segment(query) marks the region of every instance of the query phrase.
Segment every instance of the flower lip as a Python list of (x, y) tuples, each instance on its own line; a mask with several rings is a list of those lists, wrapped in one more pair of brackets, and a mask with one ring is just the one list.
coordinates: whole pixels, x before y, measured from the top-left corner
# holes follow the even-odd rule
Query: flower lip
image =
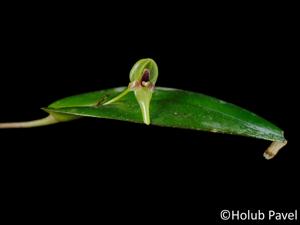
[(144, 69), (143, 74), (141, 79), (141, 83), (145, 82), (149, 82), (150, 80), (150, 70), (148, 69)]

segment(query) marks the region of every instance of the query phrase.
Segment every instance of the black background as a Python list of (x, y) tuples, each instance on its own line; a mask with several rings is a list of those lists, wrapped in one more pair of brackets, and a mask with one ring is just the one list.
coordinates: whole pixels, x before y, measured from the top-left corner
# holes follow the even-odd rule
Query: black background
[(102, 222), (107, 216), (111, 220), (120, 219), (124, 221), (157, 221), (161, 215), (164, 221), (183, 219), (207, 220), (220, 223), (219, 212), (223, 209), (278, 209), (287, 211), (298, 206), (298, 184), (296, 184), (299, 158), (296, 136), (297, 113), (295, 107), (296, 83), (293, 79), (299, 73), (294, 69), (296, 62), (296, 32), (293, 24), (295, 16), (284, 9), (226, 12), (220, 13), (213, 8), (208, 12), (204, 9), (170, 8), (159, 11), (137, 10), (126, 10), (121, 13), (114, 8), (94, 7), (42, 7), (35, 9), (27, 5), (26, 10), (21, 6), (14, 6), (2, 17), (1, 68), (1, 102), (0, 121), (19, 121), (41, 118), (46, 114), (39, 109), (62, 97), (107, 88), (127, 85), (129, 69), (140, 58), (150, 57), (157, 61), (160, 71), (158, 86), (174, 87), (204, 93), (244, 107), (273, 122), (284, 130), (289, 143), (275, 159), (268, 161), (261, 157), (269, 142), (250, 138), (141, 125), (115, 121), (92, 119), (88, 118), (41, 128), (0, 131), (2, 171), (3, 204), (12, 219), (34, 220), (37, 214), (48, 220), (62, 214), (68, 218), (95, 218)]

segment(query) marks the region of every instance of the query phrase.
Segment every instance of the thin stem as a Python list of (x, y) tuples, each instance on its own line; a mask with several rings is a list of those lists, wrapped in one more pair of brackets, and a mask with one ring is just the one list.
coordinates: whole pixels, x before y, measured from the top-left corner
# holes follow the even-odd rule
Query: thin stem
[(287, 143), (286, 139), (285, 141), (281, 142), (282, 141), (276, 141), (272, 142), (270, 146), (268, 148), (264, 153), (264, 157), (269, 160), (270, 159), (271, 159), (278, 153), (280, 149), (284, 147)]
[(50, 115), (44, 118), (36, 120), (31, 121), (19, 122), (18, 122), (0, 123), (0, 129), (3, 128), (27, 128), (43, 126), (53, 124), (60, 122), (57, 120), (50, 114)]
[(117, 96), (110, 100), (104, 103), (103, 105), (107, 105), (113, 103), (117, 101), (121, 98), (125, 96), (130, 90), (131, 89), (127, 88)]

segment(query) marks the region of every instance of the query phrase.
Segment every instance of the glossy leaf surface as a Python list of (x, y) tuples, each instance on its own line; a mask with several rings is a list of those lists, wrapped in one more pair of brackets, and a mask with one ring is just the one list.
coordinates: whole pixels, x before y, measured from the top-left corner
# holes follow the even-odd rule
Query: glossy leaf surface
[[(258, 116), (253, 113), (234, 105), (212, 97), (197, 93), (175, 89), (157, 87), (153, 94), (150, 111), (152, 125), (190, 129), (247, 136), (274, 141), (284, 141), (283, 131), (279, 128), (266, 120)], [(140, 109), (132, 91), (116, 102), (106, 105), (102, 105), (106, 102), (119, 94), (126, 88), (124, 87), (110, 89), (82, 94), (61, 99), (44, 108), (47, 112), (60, 114), (93, 117), (119, 120), (139, 123), (143, 123), (143, 120)]]

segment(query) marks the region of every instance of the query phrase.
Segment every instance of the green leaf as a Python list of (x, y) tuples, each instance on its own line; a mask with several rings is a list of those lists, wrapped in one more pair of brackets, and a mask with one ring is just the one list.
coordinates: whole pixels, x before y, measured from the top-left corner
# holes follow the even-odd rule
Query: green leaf
[[(246, 110), (232, 104), (198, 93), (175, 89), (167, 88), (157, 87), (153, 93), (150, 109), (151, 124), (160, 126), (190, 129), (247, 136), (278, 142), (285, 142), (282, 130), (273, 124), (262, 118)], [(129, 93), (116, 102), (106, 105), (102, 105), (106, 102), (121, 93), (126, 87), (115, 88), (72, 96), (57, 101), (43, 109), (52, 114), (70, 116), (81, 116), (113, 119), (138, 123), (143, 123), (143, 120), (138, 103), (136, 100), (133, 92)]]
[(202, 94), (170, 88), (159, 88), (153, 93), (156, 81), (158, 77), (158, 66), (152, 58), (142, 59), (135, 63), (130, 72), (130, 82), (128, 87), (122, 87), (94, 92), (68, 97), (55, 102), (43, 109), (49, 113), (48, 117), (36, 120), (23, 122), (0, 123), (0, 128), (27, 128), (47, 125), (67, 121), (73, 120), (79, 117), (92, 117), (112, 119), (141, 123), (170, 127), (181, 128), (224, 133), (247, 136), (273, 141), (269, 148), (264, 153), (265, 158), (270, 159), (274, 157), (282, 147), (287, 144), (282, 130), (266, 120), (246, 110), (232, 104)]

